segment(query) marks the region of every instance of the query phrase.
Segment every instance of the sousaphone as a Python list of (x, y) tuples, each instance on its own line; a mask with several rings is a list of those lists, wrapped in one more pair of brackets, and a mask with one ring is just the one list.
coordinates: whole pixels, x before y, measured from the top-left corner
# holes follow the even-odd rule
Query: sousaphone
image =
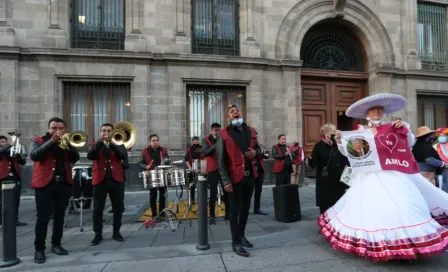
[(131, 123), (130, 122), (122, 121), (123, 122), (119, 122), (114, 125), (114, 129), (111, 133), (111, 141), (116, 145), (124, 145), (126, 149), (129, 149), (135, 144), (136, 140), (136, 130), (135, 126)]

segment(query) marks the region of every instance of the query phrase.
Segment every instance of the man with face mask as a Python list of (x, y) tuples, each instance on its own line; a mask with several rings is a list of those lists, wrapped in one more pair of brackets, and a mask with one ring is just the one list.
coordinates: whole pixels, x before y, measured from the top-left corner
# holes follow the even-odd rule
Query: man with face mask
[[(16, 226), (24, 226), (28, 224), (23, 223), (18, 220), (20, 200), (21, 188), (21, 178), (20, 165), (26, 165), (26, 154), (16, 154), (11, 157), (10, 152), (11, 147), (16, 143), (14, 142), (10, 145), (6, 136), (0, 135), (0, 185), (2, 180), (14, 180), (16, 184), (15, 190), (16, 192)], [(0, 225), (2, 225), (2, 194), (0, 191)]]
[(443, 173), (437, 173), (442, 175), (438, 177), (439, 185), (439, 187), (444, 191), (448, 193), (448, 143), (447, 138), (448, 132), (448, 128), (439, 128), (435, 133), (436, 138), (437, 136), (437, 142), (433, 147), (436, 151), (440, 158), (443, 163)]
[[(221, 129), (221, 125), (217, 123), (213, 123), (211, 126), (211, 132), (209, 136), (204, 139), (203, 144), (205, 157), (207, 158), (207, 165), (206, 169), (207, 175), (207, 182), (210, 188), (209, 211), (210, 213), (209, 224), (215, 224), (215, 208), (216, 202), (218, 195), (218, 187), (221, 183), (221, 182), (218, 170), (217, 158), (216, 149), (217, 134)], [(227, 192), (224, 192), (225, 216), (225, 220), (229, 220), (229, 206), (227, 202)]]
[(30, 157), (34, 162), (34, 169), (31, 184), (31, 188), (35, 189), (35, 197), (37, 213), (37, 218), (35, 232), (35, 255), (34, 260), (37, 264), (46, 262), (45, 249), (45, 244), (47, 233), (47, 229), (51, 213), (53, 209), (53, 229), (51, 242), (52, 244), (51, 251), (58, 255), (68, 255), (68, 251), (61, 246), (65, 214), (65, 210), (68, 204), (72, 191), (72, 171), (71, 164), (76, 163), (79, 159), (79, 154), (77, 150), (68, 143), (67, 149), (61, 148), (58, 144), (66, 131), (66, 125), (64, 120), (54, 117), (48, 121), (48, 131), (44, 136), (34, 138), (31, 143), (30, 152)]
[(219, 131), (217, 142), (218, 168), (224, 188), (229, 194), (230, 214), (230, 226), (232, 237), (232, 246), (234, 253), (248, 258), (249, 254), (244, 247), (252, 248), (253, 244), (250, 243), (245, 236), (245, 229), (247, 222), (251, 202), (251, 198), (254, 190), (254, 182), (258, 175), (256, 165), (257, 156), (261, 156), (261, 151), (257, 139), (256, 130), (244, 123), (242, 116), (237, 106), (231, 105), (227, 111), (227, 119), (230, 124), (226, 128)]
[[(205, 158), (204, 154), (202, 151), (202, 147), (199, 143), (199, 138), (196, 136), (192, 138), (192, 143), (191, 147), (187, 148), (184, 158), (188, 168), (190, 171), (193, 167), (193, 161), (195, 160), (199, 160), (199, 161)], [(193, 180), (193, 175), (190, 174), (188, 177), (189, 183), (189, 196), (191, 205), (193, 205), (195, 200), (195, 193), (196, 185)]]

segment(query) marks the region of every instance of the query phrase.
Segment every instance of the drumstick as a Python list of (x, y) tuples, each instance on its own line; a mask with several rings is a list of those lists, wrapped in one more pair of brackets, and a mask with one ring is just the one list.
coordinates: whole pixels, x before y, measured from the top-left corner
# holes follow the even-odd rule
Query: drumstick
[(149, 168), (150, 169), (153, 163), (153, 159), (150, 163)]

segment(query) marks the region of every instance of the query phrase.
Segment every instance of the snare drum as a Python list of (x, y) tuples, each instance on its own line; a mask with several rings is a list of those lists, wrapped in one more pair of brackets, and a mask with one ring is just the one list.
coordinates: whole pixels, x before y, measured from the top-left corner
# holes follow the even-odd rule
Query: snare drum
[(174, 187), (177, 186), (182, 186), (186, 184), (185, 177), (185, 171), (182, 169), (176, 169), (173, 171), (173, 175), (170, 184), (170, 186)]
[(139, 176), (142, 180), (143, 184), (143, 188), (146, 189), (148, 188), (148, 172), (146, 171), (142, 171), (144, 172), (140, 172), (139, 175)]
[(165, 172), (162, 170), (153, 170), (149, 171), (149, 178), (148, 187), (151, 188), (155, 188), (166, 187), (167, 185)]

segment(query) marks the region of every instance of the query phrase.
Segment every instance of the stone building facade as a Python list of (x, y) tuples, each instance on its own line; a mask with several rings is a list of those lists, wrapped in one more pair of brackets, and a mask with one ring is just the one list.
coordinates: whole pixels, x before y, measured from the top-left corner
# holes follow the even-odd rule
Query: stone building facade
[(344, 117), (343, 112), (353, 101), (370, 94), (388, 92), (401, 94), (408, 98), (409, 106), (399, 115), (411, 123), (413, 129), (422, 124), (437, 126), (446, 125), (445, 97), (448, 93), (447, 0), (422, 1), (410, 0), (112, 0), (0, 0), (0, 133), (20, 129), (23, 143), (28, 144), (32, 137), (44, 134), (49, 118), (58, 115), (68, 120), (70, 130), (81, 129), (87, 131), (93, 140), (97, 134), (97, 127), (104, 121), (129, 121), (137, 127), (137, 141), (131, 152), (136, 155), (147, 143), (148, 135), (158, 133), (162, 144), (175, 153), (182, 154), (193, 135), (204, 137), (211, 122), (224, 122), (226, 104), (237, 103), (243, 109), (245, 120), (257, 129), (261, 141), (270, 146), (276, 142), (278, 134), (285, 133), (290, 141), (296, 139), (303, 142), (308, 151), (319, 137), (318, 128), (325, 122), (337, 123), (341, 128), (348, 128), (354, 122)]

